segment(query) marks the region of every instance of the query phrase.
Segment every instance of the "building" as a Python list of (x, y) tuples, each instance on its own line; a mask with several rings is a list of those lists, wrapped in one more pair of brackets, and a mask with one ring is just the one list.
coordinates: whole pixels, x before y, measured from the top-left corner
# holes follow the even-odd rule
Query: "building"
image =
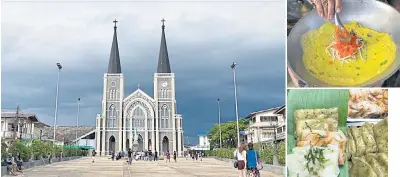
[(244, 118), (249, 119), (249, 128), (245, 132), (246, 138), (247, 143), (251, 142), (256, 143), (260, 142), (268, 144), (274, 142), (275, 136), (277, 141), (283, 141), (286, 137), (286, 127), (285, 108), (285, 104), (284, 106), (263, 110), (256, 112), (251, 113)]
[[(148, 150), (156, 151), (162, 154), (167, 151), (177, 151), (179, 156), (183, 156), (183, 141), (182, 116), (176, 112), (175, 87), (175, 76), (170, 66), (165, 35), (165, 29), (164, 20), (162, 20), (162, 27), (161, 42), (157, 69), (153, 76), (154, 92), (154, 97), (150, 96), (139, 88), (125, 97), (124, 86), (125, 81), (122, 71), (117, 39), (117, 29), (115, 20), (114, 33), (108, 67), (108, 72), (104, 74), (104, 79), (102, 109), (101, 114), (98, 114), (96, 120), (96, 152), (106, 155), (112, 152), (126, 151), (131, 148), (137, 151)], [(133, 142), (137, 142), (138, 146), (133, 147)]]
[(206, 132), (198, 132), (198, 135), (199, 141), (198, 145), (194, 146), (193, 146), (189, 149), (193, 150), (198, 151), (210, 150), (210, 139), (207, 137)]
[(1, 115), (1, 137), (2, 141), (8, 143), (16, 139), (33, 139), (37, 138), (34, 135), (35, 130), (35, 126), (36, 124), (41, 125), (44, 123), (40, 123), (36, 115), (34, 114), (29, 114), (19, 113), (17, 117), (15, 112), (3, 112), (2, 110)]
[(35, 131), (35, 137), (43, 141), (51, 141), (55, 143), (57, 145), (73, 145), (90, 147), (94, 149), (95, 149), (96, 145), (95, 134), (96, 127), (94, 126), (57, 126), (56, 128), (55, 137), (55, 141), (54, 138), (54, 127), (53, 127), (46, 126), (41, 128), (37, 128), (37, 131)]

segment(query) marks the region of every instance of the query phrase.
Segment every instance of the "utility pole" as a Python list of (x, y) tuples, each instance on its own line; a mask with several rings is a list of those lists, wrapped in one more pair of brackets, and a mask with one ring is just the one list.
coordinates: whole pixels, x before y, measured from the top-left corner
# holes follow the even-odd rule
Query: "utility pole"
[(76, 132), (75, 130), (76, 137), (75, 141), (76, 139), (76, 143), (78, 146), (78, 141), (77, 140), (78, 136), (78, 132), (79, 120), (80, 106), (80, 98), (78, 98), (77, 107), (78, 105), (77, 112), (76, 127)]
[(220, 108), (220, 100), (219, 98), (217, 99), (218, 105), (218, 112), (219, 126), (219, 148), (222, 148), (222, 138), (221, 123)]
[(14, 142), (15, 142), (17, 138), (17, 131), (19, 130), (17, 130), (19, 123), (19, 105), (17, 105), (15, 117), (14, 124), (14, 138), (13, 136)]
[(236, 118), (237, 130), (237, 146), (241, 145), (240, 144), (240, 133), (239, 126), (238, 109), (237, 93), (236, 84), (236, 79), (235, 66), (237, 65), (234, 61), (231, 66), (231, 68), (233, 72), (234, 91), (235, 105)]

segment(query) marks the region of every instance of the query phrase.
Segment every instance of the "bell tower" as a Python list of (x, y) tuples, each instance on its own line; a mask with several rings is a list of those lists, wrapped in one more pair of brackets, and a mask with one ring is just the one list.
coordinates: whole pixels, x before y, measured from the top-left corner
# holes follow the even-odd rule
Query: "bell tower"
[(175, 122), (176, 109), (175, 90), (175, 79), (174, 75), (171, 71), (166, 41), (165, 32), (165, 21), (166, 20), (162, 19), (162, 31), (160, 48), (158, 62), (157, 71), (154, 75), (154, 98), (157, 102), (156, 111), (156, 135), (155, 139), (156, 144), (155, 146), (158, 152), (162, 153), (167, 151), (167, 150), (171, 152), (176, 151), (176, 128)]
[(122, 151), (122, 131), (123, 123), (122, 119), (123, 107), (122, 109), (124, 94), (124, 78), (121, 69), (119, 51), (117, 37), (117, 20), (114, 20), (114, 32), (112, 44), (107, 73), (105, 73), (103, 78), (104, 82), (103, 89), (102, 110), (102, 114), (99, 116), (97, 121), (100, 125), (98, 131), (99, 131), (98, 136), (101, 138), (98, 138), (97, 143), (101, 146), (97, 146), (99, 151), (102, 155), (107, 155), (111, 152), (115, 152)]

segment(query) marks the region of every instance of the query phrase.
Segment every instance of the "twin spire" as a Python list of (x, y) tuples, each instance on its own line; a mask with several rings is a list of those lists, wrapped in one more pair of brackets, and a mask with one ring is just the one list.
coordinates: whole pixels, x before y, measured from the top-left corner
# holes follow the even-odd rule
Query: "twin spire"
[[(164, 24), (165, 20), (163, 19), (161, 20), (162, 24), (162, 32), (160, 48), (159, 55), (157, 70), (157, 73), (171, 73), (171, 71), (168, 54), (165, 36), (165, 26)], [(122, 73), (121, 68), (119, 52), (118, 45), (117, 37), (117, 33), (116, 31), (117, 27), (116, 25), (118, 21), (114, 19), (114, 32), (113, 39), (110, 56), (108, 68), (108, 72), (106, 73)]]

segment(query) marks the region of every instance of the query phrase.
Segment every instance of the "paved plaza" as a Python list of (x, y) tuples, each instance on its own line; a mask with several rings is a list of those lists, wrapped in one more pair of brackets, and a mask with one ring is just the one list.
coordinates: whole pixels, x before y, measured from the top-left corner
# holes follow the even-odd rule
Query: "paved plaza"
[[(90, 157), (85, 157), (81, 159), (56, 163), (50, 165), (40, 166), (25, 170), (23, 174), (19, 174), (18, 176), (34, 177), (238, 177), (238, 171), (232, 167), (232, 164), (214, 159), (208, 158), (203, 159), (203, 161), (198, 160), (198, 161), (187, 160), (183, 158), (178, 159), (177, 163), (173, 162), (167, 163), (161, 160), (156, 162), (152, 161), (134, 161), (132, 165), (128, 166), (125, 160), (112, 161), (106, 157), (96, 157), (95, 163), (92, 163)], [(284, 177), (281, 175), (277, 175), (266, 171), (262, 171), (261, 176), (264, 177)]]

